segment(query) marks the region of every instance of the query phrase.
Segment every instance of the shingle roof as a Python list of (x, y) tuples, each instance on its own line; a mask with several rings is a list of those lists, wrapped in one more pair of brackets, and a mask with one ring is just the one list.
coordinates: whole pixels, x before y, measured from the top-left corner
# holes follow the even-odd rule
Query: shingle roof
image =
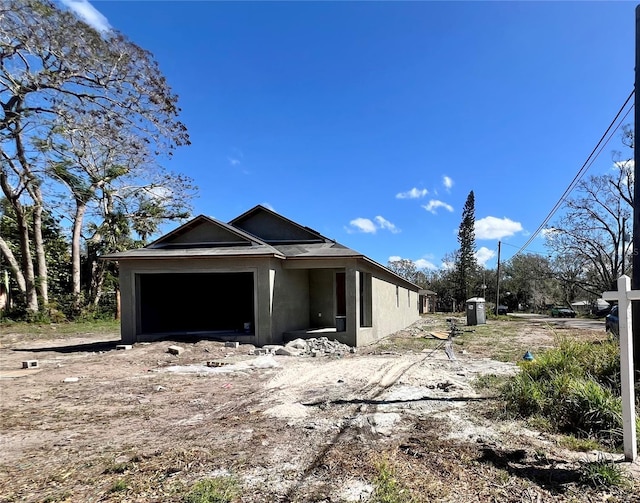
[(151, 260), (259, 257), (272, 257), (285, 260), (326, 259), (353, 258), (361, 259), (408, 284), (414, 285), (387, 268), (360, 253), (324, 236), (310, 228), (302, 226), (268, 209), (258, 205), (230, 222), (226, 223), (203, 215), (198, 216), (143, 248), (108, 254), (101, 257), (108, 260), (147, 259)]

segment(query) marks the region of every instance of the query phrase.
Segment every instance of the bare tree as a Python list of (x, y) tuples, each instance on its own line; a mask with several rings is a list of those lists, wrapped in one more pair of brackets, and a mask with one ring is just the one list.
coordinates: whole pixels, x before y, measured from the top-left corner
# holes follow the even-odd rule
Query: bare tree
[[(181, 220), (189, 216), (191, 199), (196, 191), (188, 177), (169, 172), (155, 162), (155, 158), (138, 137), (116, 128), (111, 124), (92, 123), (78, 128), (60, 131), (41, 148), (48, 153), (49, 162), (47, 172), (52, 178), (60, 181), (72, 196), (72, 203), (68, 214), (73, 215), (72, 238), (72, 293), (79, 299), (81, 291), (81, 258), (83, 238), (91, 244), (86, 248), (91, 272), (88, 302), (95, 304), (99, 301), (103, 281), (104, 265), (99, 263), (97, 254), (122, 250), (125, 246), (133, 246), (135, 235), (143, 241), (156, 232), (160, 224), (167, 221)], [(110, 224), (119, 221), (112, 218), (116, 212), (128, 223), (123, 227), (117, 225), (110, 230)], [(108, 235), (117, 235), (119, 239), (108, 239)], [(85, 226), (85, 217), (93, 225)]]
[(632, 265), (628, 259), (631, 247), (627, 231), (631, 222), (632, 209), (629, 195), (633, 193), (628, 163), (617, 163), (612, 171), (604, 175), (592, 176), (577, 185), (576, 196), (566, 201), (564, 214), (555, 225), (546, 232), (547, 245), (556, 255), (555, 261), (557, 278), (565, 284), (566, 296), (574, 295), (581, 290), (593, 296), (615, 287), (616, 279)]
[(558, 283), (554, 278), (551, 261), (546, 257), (533, 254), (517, 254), (503, 264), (504, 279), (502, 285), (503, 292), (510, 292), (509, 297), (502, 301), (508, 305), (510, 309), (515, 310), (520, 307), (534, 311), (544, 310), (547, 303), (555, 303), (555, 298), (558, 294), (556, 287)]

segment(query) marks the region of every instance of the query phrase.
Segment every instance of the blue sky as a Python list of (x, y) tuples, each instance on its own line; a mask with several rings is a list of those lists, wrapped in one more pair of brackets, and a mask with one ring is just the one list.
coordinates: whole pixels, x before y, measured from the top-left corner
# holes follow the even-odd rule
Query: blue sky
[[(61, 0), (100, 29), (116, 29), (153, 54), (178, 99), (193, 145), (180, 149), (166, 167), (190, 175), (200, 189), (194, 212), (227, 221), (260, 203), (386, 265), (391, 256), (411, 259), (424, 268), (441, 268), (444, 256), (458, 248), (457, 232), (466, 198), (474, 190), (478, 260), (495, 269), (498, 240), (502, 242), (501, 261), (511, 258), (538, 228), (565, 191), (631, 91), (634, 83), (635, 2), (393, 2), (266, 2)], [(613, 149), (630, 156), (616, 134), (586, 175), (611, 170)], [(543, 240), (537, 237), (526, 251), (544, 254)]]

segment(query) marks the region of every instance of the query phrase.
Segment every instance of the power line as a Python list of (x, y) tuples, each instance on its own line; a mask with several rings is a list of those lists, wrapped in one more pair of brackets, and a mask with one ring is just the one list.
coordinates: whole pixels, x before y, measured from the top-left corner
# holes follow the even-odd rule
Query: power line
[(592, 151), (574, 178), (555, 205), (534, 233), (530, 237), (527, 241), (512, 257), (520, 253), (527, 248), (542, 230), (553, 216), (558, 210), (568, 195), (575, 187), (579, 181), (597, 158), (608, 143), (613, 135), (619, 128), (633, 107), (629, 108), (615, 128), (611, 131), (614, 125), (633, 96), (634, 96), (635, 88), (630, 94)]

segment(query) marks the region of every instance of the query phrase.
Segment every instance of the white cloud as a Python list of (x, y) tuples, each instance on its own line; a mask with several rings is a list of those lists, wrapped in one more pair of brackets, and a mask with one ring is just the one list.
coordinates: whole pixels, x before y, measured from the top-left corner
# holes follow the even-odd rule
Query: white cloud
[(111, 30), (111, 27), (106, 17), (90, 4), (88, 0), (60, 0), (62, 4), (69, 8), (73, 12), (81, 19), (99, 32), (105, 32)]
[(356, 231), (367, 233), (372, 233), (372, 234), (376, 233), (377, 229), (375, 224), (370, 219), (364, 218), (357, 218), (350, 221), (350, 225), (355, 228)]
[(393, 223), (390, 222), (381, 216), (377, 216), (376, 215), (375, 220), (378, 225), (380, 229), (385, 229), (395, 234), (400, 232)]
[(160, 200), (169, 199), (173, 195), (173, 191), (170, 187), (160, 186), (155, 186), (145, 190), (147, 191), (153, 199)]
[(401, 231), (392, 223), (381, 216), (376, 216), (373, 221), (370, 219), (360, 217), (350, 221), (351, 228), (346, 228), (347, 232), (359, 232), (375, 234), (379, 229), (388, 230), (393, 233), (397, 233)]
[(437, 214), (437, 208), (443, 208), (449, 212), (453, 212), (453, 207), (448, 204), (438, 200), (430, 200), (427, 205), (421, 206), (426, 210), (434, 214)]
[(495, 251), (489, 249), (485, 247), (480, 247), (475, 254), (475, 257), (479, 265), (483, 266), (491, 259), (496, 255)]
[(425, 259), (419, 259), (415, 261), (415, 264), (418, 269), (439, 269), (433, 263)]
[(444, 186), (447, 190), (451, 189), (454, 184), (453, 180), (448, 176), (444, 175), (442, 179), (442, 182)]
[(235, 147), (231, 147), (231, 153), (227, 157), (228, 162), (231, 166), (236, 167), (243, 165), (244, 157), (244, 153), (239, 149)]
[(260, 205), (274, 212), (276, 212), (276, 211), (272, 205), (266, 202), (260, 203)]
[(449, 271), (454, 270), (456, 265), (455, 262), (451, 262), (443, 261), (441, 266), (443, 270), (447, 270)]
[(438, 267), (428, 260), (423, 258), (424, 259), (419, 259), (415, 261), (408, 259), (404, 259), (399, 256), (390, 256), (388, 259), (389, 262), (394, 262), (404, 260), (409, 260), (414, 263), (417, 269), (438, 269)]
[(499, 239), (510, 236), (523, 231), (522, 225), (518, 222), (513, 221), (507, 218), (500, 219), (492, 216), (489, 216), (475, 221), (475, 237), (478, 239)]
[(428, 194), (428, 189), (419, 189), (415, 187), (408, 191), (396, 194), (396, 198), (401, 199), (418, 199), (424, 197)]
[(628, 169), (633, 170), (635, 165), (634, 163), (634, 159), (628, 159), (624, 160), (614, 161), (612, 170), (613, 169), (617, 170), (622, 169)]

